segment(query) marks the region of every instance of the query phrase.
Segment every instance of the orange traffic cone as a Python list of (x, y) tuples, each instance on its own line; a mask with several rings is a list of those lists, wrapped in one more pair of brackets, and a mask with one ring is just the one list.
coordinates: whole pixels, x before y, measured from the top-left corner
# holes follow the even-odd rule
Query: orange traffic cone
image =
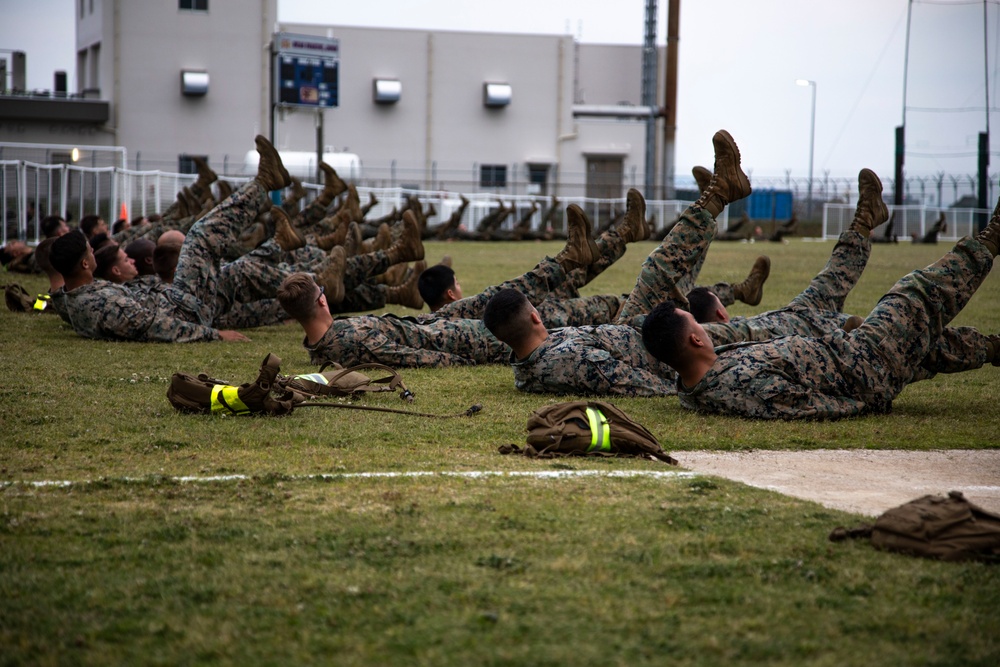
[(125, 202), (121, 203), (119, 219), (128, 220), (128, 215), (127, 206)]

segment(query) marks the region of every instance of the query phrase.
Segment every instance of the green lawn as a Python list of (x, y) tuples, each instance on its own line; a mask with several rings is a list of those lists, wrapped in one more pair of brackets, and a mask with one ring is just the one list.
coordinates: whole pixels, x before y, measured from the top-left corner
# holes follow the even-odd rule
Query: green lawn
[[(177, 414), (165, 399), (172, 372), (205, 372), (236, 383), (251, 380), (268, 351), (283, 357), (283, 372), (310, 370), (297, 325), (250, 330), (251, 343), (172, 345), (113, 343), (80, 339), (53, 316), (0, 312), (0, 580), (0, 664), (319, 664), (533, 665), (580, 664), (1000, 665), (1000, 570), (989, 566), (944, 564), (877, 552), (863, 544), (829, 544), (830, 529), (861, 518), (716, 478), (591, 475), (560, 478), (453, 475), (370, 477), (360, 473), (671, 471), (666, 465), (623, 459), (536, 461), (498, 455), (501, 443), (521, 443), (530, 411), (554, 399), (516, 393), (507, 367), (402, 371), (418, 410), (452, 414), (480, 402), (484, 411), (469, 419), (435, 420), (348, 410), (300, 409), (287, 418), (213, 418)], [(768, 423), (684, 413), (674, 398), (613, 401), (657, 435), (667, 450), (997, 448), (1000, 369), (989, 367), (907, 387), (890, 415), (823, 423)], [(742, 280), (758, 253), (772, 256), (772, 273), (760, 308), (733, 307), (739, 315), (784, 305), (822, 267), (834, 243), (793, 240), (788, 244), (714, 244), (700, 280)], [(429, 261), (450, 253), (466, 294), (525, 270), (559, 243), (428, 243)], [(864, 314), (899, 276), (940, 256), (949, 244), (875, 246), (866, 274), (848, 301), (848, 311)], [(955, 323), (1000, 332), (1000, 277), (991, 277)], [(641, 243), (585, 292), (627, 292), (652, 243)], [(9, 274), (2, 277), (38, 291), (45, 281)], [(368, 404), (405, 407), (396, 397), (366, 397)]]

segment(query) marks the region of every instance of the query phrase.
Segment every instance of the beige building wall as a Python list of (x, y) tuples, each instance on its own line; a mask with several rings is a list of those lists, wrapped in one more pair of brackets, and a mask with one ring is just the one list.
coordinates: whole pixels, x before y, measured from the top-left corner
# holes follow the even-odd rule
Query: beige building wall
[[(548, 168), (547, 193), (583, 195), (590, 156), (620, 156), (625, 187), (642, 182), (646, 131), (643, 122), (612, 119), (574, 119), (572, 111), (575, 102), (597, 105), (640, 102), (641, 46), (577, 45), (569, 35), (525, 35), (276, 24), (276, 0), (209, 0), (209, 12), (179, 10), (177, 0), (154, 2), (95, 0), (95, 12), (77, 18), (78, 90), (99, 87), (99, 98), (111, 102), (111, 119), (105, 129), (112, 143), (127, 147), (133, 167), (176, 171), (180, 154), (207, 155), (215, 168), (237, 174), (255, 133), (270, 134), (271, 108), (270, 42), (275, 31), (334, 37), (340, 41), (339, 107), (322, 111), (323, 146), (360, 155), (365, 180), (374, 185), (404, 184), (436, 189), (473, 191), (479, 189), (479, 168), (483, 165), (505, 166), (509, 185), (501, 192), (524, 194), (529, 171)], [(317, 111), (302, 108), (275, 113), (275, 141), (280, 150), (317, 151)], [(208, 71), (209, 91), (202, 97), (184, 97), (179, 89), (182, 69)], [(387, 106), (373, 103), (373, 82), (377, 78), (398, 79), (403, 87), (399, 102)], [(509, 106), (487, 109), (482, 102), (485, 82), (510, 84), (512, 92)]]

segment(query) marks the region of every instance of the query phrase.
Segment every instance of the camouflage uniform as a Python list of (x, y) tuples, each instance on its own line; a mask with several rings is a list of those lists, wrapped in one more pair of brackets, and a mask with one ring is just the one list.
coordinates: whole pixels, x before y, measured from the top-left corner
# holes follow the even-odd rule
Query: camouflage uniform
[(49, 307), (66, 323), (72, 325), (67, 308), (65, 287), (61, 287), (50, 293)]
[(674, 371), (645, 352), (639, 331), (644, 315), (677, 290), (680, 279), (686, 277), (691, 267), (699, 268), (716, 230), (715, 220), (703, 209), (690, 207), (660, 245), (645, 260), (634, 288), (623, 304), (615, 324), (550, 330), (547, 339), (524, 359), (510, 358), (517, 390), (539, 393), (605, 394), (635, 396), (671, 395), (676, 393)]
[(496, 339), (484, 326), (480, 317), (490, 297), (505, 286), (518, 289), (540, 302), (548, 292), (567, 278), (557, 261), (546, 258), (532, 270), (516, 279), (488, 289), (480, 294), (450, 303), (435, 313), (416, 317), (378, 316), (361, 316), (337, 318), (321, 339), (311, 346), (306, 339), (304, 344), (314, 365), (332, 360), (345, 366), (374, 362), (400, 367), (446, 366), (503, 363), (511, 349)]
[(710, 335), (715, 346), (748, 341), (763, 341), (786, 335), (821, 336), (844, 326), (848, 316), (841, 313), (847, 296), (856, 284), (863, 272), (869, 258), (871, 245), (868, 238), (857, 232), (849, 230), (842, 233), (824, 269), (813, 279), (808, 287), (784, 308), (748, 317), (733, 318), (730, 323), (713, 323), (703, 325), (706, 332)]
[(847, 334), (840, 330), (821, 337), (788, 336), (767, 342), (753, 342), (720, 347), (713, 367), (693, 388), (677, 385), (681, 404), (690, 409), (766, 419), (831, 419), (860, 414), (889, 412), (894, 398), (910, 382), (930, 377), (937, 372), (956, 372), (981, 367), (987, 360), (987, 338), (971, 327), (946, 328), (947, 324), (964, 306), (989, 272), (994, 260), (986, 248), (976, 239), (963, 239), (937, 263), (903, 277), (880, 301), (861, 327)]
[(219, 331), (213, 326), (216, 317), (237, 302), (246, 303), (265, 297), (272, 297), (286, 272), (260, 272), (242, 265), (250, 260), (239, 259), (223, 269), (221, 265), (222, 254), (248, 220), (252, 220), (262, 207), (270, 205), (268, 194), (258, 182), (251, 181), (215, 208), (191, 228), (182, 247), (173, 283), (162, 288), (133, 290), (126, 286), (99, 280), (66, 293), (67, 310), (74, 328), (80, 336), (102, 339), (171, 342), (185, 342), (219, 340)]

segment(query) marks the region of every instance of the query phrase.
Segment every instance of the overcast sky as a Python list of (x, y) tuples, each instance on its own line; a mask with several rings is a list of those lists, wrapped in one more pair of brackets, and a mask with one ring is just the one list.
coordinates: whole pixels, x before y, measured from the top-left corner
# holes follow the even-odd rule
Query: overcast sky
[[(677, 162), (679, 175), (695, 164), (711, 164), (711, 134), (718, 128), (728, 128), (740, 145), (745, 167), (760, 176), (808, 175), (812, 90), (795, 85), (796, 78), (816, 81), (814, 173), (818, 180), (826, 172), (835, 177), (855, 175), (861, 167), (870, 167), (885, 177), (893, 176), (894, 128), (903, 122), (904, 60), (908, 0), (681, 0), (679, 48)], [(915, 0), (912, 12), (908, 79), (906, 83), (907, 175), (975, 174), (977, 134), (987, 129), (986, 87), (994, 100), (1000, 12), (992, 0), (985, 13), (989, 44), (984, 46), (984, 3), (965, 0)], [(644, 26), (645, 0), (506, 0), (502, 4), (468, 0), (358, 0), (351, 2), (324, 0), (278, 0), (279, 21), (340, 25), (473, 31), (572, 34), (585, 43), (642, 44)], [(0, 0), (0, 48), (27, 51), (28, 88), (51, 89), (55, 69), (68, 70), (71, 89), (75, 87), (74, 0)], [(657, 44), (665, 44), (667, 0), (658, 0)], [(1000, 158), (991, 157), (991, 173), (1000, 170)]]

